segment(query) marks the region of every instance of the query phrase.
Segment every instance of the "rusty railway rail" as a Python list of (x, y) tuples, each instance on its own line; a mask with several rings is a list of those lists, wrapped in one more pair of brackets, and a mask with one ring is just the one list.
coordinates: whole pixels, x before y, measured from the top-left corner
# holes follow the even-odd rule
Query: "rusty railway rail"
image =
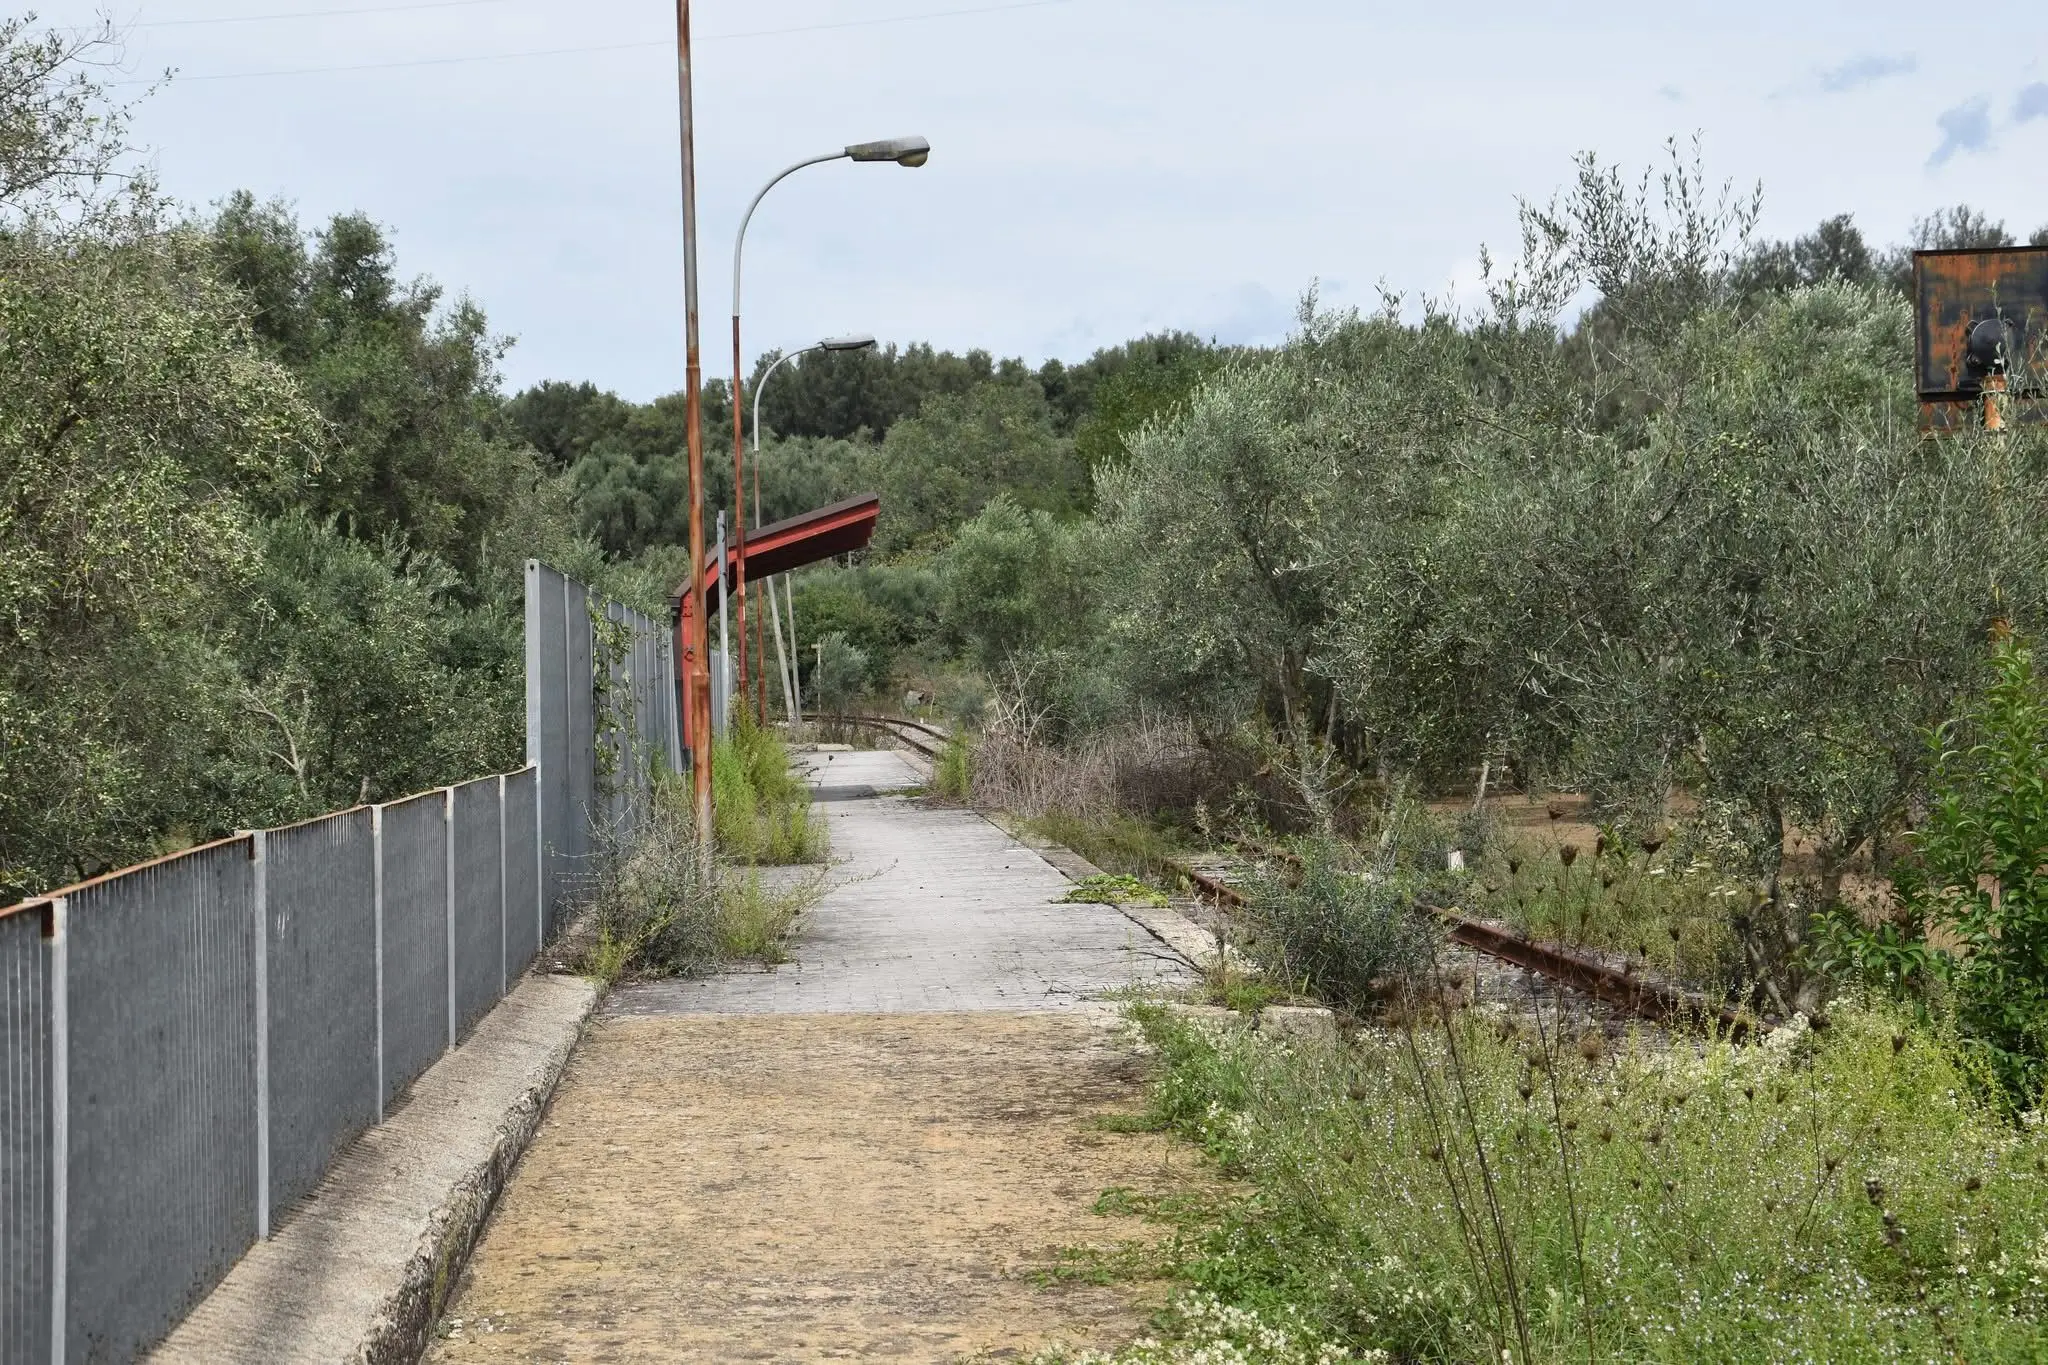
[(891, 736), (928, 760), (936, 761), (939, 756), (939, 748), (925, 741), (932, 738), (942, 744), (952, 738), (947, 732), (922, 722), (901, 718), (853, 714), (832, 714), (813, 717), (817, 722), (825, 724), (854, 725), (881, 731)]
[[(1649, 979), (1564, 946), (1537, 941), (1493, 922), (1471, 918), (1451, 908), (1434, 906), (1427, 907), (1447, 924), (1452, 941), (1524, 969), (1653, 1022), (1714, 1022), (1735, 1040), (1746, 1038), (1759, 1021), (1752, 1015), (1673, 984)], [(1195, 886), (1219, 900), (1235, 905), (1245, 905), (1245, 897), (1222, 879), (1186, 865), (1174, 865)]]
[[(1428, 908), (1446, 923), (1452, 941), (1654, 1022), (1712, 1022), (1736, 1040), (1747, 1036), (1760, 1020), (1748, 1013), (1671, 983), (1655, 980), (1564, 946), (1532, 939), (1498, 923), (1469, 917), (1452, 908), (1433, 906)], [(939, 750), (925, 740), (949, 741), (948, 732), (916, 720), (859, 714), (817, 716), (821, 722), (864, 726), (885, 732), (928, 760), (937, 760)], [(1220, 901), (1243, 906), (1244, 896), (1222, 879), (1177, 861), (1171, 865), (1199, 889)], [(1255, 855), (1286, 858), (1284, 849), (1253, 848)]]

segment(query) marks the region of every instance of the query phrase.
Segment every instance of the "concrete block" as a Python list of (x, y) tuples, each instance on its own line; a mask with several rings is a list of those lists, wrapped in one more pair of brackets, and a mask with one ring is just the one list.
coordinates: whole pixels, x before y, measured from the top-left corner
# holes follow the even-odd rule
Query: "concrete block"
[(1269, 1005), (1260, 1011), (1259, 1029), (1280, 1036), (1334, 1042), (1338, 1036), (1333, 1012), (1329, 1008), (1306, 1006)]

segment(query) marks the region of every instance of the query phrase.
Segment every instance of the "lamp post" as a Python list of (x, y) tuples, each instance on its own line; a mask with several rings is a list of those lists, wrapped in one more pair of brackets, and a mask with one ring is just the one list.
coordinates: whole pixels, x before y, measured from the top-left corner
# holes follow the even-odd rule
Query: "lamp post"
[(735, 615), (740, 641), (738, 691), (745, 696), (748, 660), (746, 649), (747, 601), (745, 571), (746, 547), (743, 470), (744, 438), (741, 399), (743, 381), (740, 325), (742, 257), (746, 230), (753, 213), (769, 190), (789, 175), (808, 166), (844, 159), (859, 162), (888, 162), (907, 167), (923, 166), (929, 158), (930, 145), (924, 137), (912, 136), (845, 146), (838, 151), (805, 158), (777, 173), (757, 192), (744, 214), (735, 240), (733, 266), (732, 345), (733, 362), (732, 401), (733, 415), (734, 508), (737, 531), (735, 543), (736, 570), (739, 584)]
[[(876, 339), (868, 334), (828, 338), (778, 357), (756, 382), (753, 402), (752, 445), (754, 456), (755, 525), (759, 528), (761, 515), (759, 492), (760, 468), (760, 409), (767, 382), (782, 365), (800, 356), (818, 352), (853, 352), (875, 347)], [(782, 630), (782, 615), (777, 603), (773, 579), (767, 581), (771, 623), (775, 635), (778, 666), (784, 691), (786, 708), (792, 728), (800, 722), (800, 693), (795, 662), (796, 648), (793, 595), (785, 572), (783, 595), (788, 600), (789, 620), (789, 649), (785, 654)]]

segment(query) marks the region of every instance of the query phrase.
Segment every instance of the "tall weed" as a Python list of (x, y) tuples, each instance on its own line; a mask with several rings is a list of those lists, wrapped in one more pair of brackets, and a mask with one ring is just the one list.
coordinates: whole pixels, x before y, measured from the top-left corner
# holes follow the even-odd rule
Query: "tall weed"
[(630, 845), (605, 850), (589, 894), (589, 906), (597, 936), (580, 969), (609, 983), (624, 974), (695, 975), (714, 968), (723, 958), (719, 937), (723, 911), (716, 870), (704, 867), (686, 778), (660, 782)]
[(769, 865), (819, 862), (825, 855), (824, 824), (812, 815), (809, 790), (791, 765), (787, 748), (774, 734), (741, 719), (713, 747), (713, 798), (715, 842), (723, 855), (740, 862)]
[(659, 783), (629, 847), (615, 846), (602, 855), (587, 898), (595, 936), (578, 969), (608, 983), (625, 976), (701, 976), (731, 961), (782, 962), (804, 911), (824, 890), (824, 870), (784, 886), (769, 886), (758, 869), (703, 862), (686, 778)]
[(1362, 1031), (1346, 1046), (1282, 1040), (1141, 1007), (1136, 1015), (1165, 1064), (1153, 1098), (1156, 1115), (1256, 1189), (1214, 1227), (1181, 1273), (1191, 1288), (1269, 1320), (1300, 1322), (1308, 1335), (1416, 1361), (2035, 1360), (2048, 1350), (2048, 1146), (2039, 1125), (2010, 1126), (1976, 1097), (1956, 1047), (1888, 1004), (1839, 1002), (1825, 1034), (1798, 1019), (1754, 1045), (1675, 1045), (1645, 1037), (1611, 1054), (1502, 1015), (1468, 1011), (1392, 1032)]

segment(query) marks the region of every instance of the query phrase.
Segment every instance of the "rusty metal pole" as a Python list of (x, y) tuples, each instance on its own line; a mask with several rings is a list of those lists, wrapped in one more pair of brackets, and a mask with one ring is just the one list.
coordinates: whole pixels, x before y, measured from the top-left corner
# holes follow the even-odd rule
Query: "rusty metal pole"
[[(677, 0), (677, 48), (686, 324), (686, 438), (688, 462), (688, 593), (699, 593), (704, 552), (703, 491), (703, 447), (701, 425), (701, 358), (697, 270), (697, 232), (695, 197), (689, 0)], [(693, 792), (700, 856), (708, 871), (713, 837), (708, 623), (701, 608), (690, 613), (689, 676)]]

